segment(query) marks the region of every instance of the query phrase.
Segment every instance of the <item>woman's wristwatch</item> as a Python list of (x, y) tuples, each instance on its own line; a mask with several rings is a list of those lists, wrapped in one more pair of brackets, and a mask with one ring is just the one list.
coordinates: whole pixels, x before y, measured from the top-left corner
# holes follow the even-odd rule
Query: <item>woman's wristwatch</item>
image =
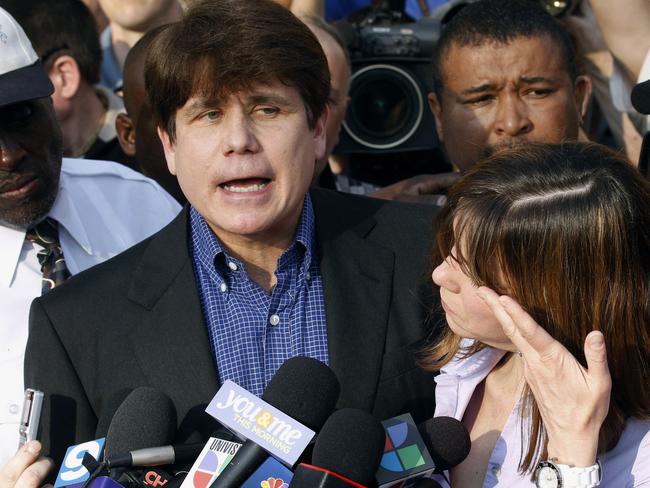
[(555, 458), (547, 461), (543, 461), (538, 464), (535, 470), (534, 477), (537, 488), (593, 488), (599, 486), (602, 476), (602, 467), (599, 460), (593, 466), (579, 468), (575, 466), (557, 463)]

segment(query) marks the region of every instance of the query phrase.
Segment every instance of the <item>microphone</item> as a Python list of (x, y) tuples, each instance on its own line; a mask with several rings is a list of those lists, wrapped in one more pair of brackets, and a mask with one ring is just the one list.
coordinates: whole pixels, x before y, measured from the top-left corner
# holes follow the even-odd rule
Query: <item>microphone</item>
[(153, 388), (147, 387), (139, 387), (132, 391), (118, 408), (110, 424), (106, 437), (104, 461), (109, 465), (114, 464), (113, 459), (121, 459), (129, 451), (171, 444), (176, 429), (177, 421), (175, 408), (168, 396)]
[[(105, 440), (104, 438), (94, 440), (85, 442), (68, 448), (63, 458), (61, 466), (54, 484), (54, 488), (61, 488), (72, 485), (81, 486), (86, 483), (91, 481), (91, 473), (86, 466), (85, 460), (100, 459), (104, 450)], [(93, 473), (98, 466), (99, 463), (95, 462), (92, 467)]]
[[(226, 465), (230, 462), (236, 453), (241, 447), (241, 443), (221, 438), (215, 436), (210, 438), (203, 448), (181, 484), (181, 488), (207, 488), (221, 472)], [(230, 438), (233, 436), (225, 436)]]
[[(195, 459), (205, 446), (205, 442), (179, 445), (159, 445), (169, 444), (174, 434), (176, 426), (176, 411), (169, 397), (155, 389), (142, 387), (130, 393), (116, 411), (108, 429), (104, 462), (108, 468), (146, 467), (173, 464)], [(145, 446), (139, 449), (129, 449), (129, 446)]]
[(241, 436), (247, 439), (230, 462), (209, 488), (239, 488), (266, 459), (270, 453), (287, 464), (292, 465), (307, 445), (314, 431), (318, 431), (333, 410), (338, 399), (340, 388), (337, 378), (329, 367), (317, 360), (306, 357), (292, 357), (282, 364), (267, 386), (261, 400), (229, 381), (225, 382), (206, 410), (211, 415)]
[(440, 473), (458, 465), (465, 460), (469, 453), (471, 448), (471, 442), (469, 434), (465, 426), (459, 421), (452, 417), (442, 416), (432, 418), (418, 425), (418, 429), (435, 464), (435, 472)]
[(172, 464), (179, 462), (184, 462), (196, 458), (204, 447), (204, 443), (195, 443), (197, 444), (175, 445), (170, 445), (133, 450), (127, 453), (119, 455), (106, 459), (106, 464), (108, 468), (128, 467), (148, 467)]
[(133, 390), (132, 388), (122, 388), (115, 391), (110, 394), (102, 401), (100, 409), (101, 413), (99, 417), (95, 433), (95, 437), (98, 438), (106, 437), (111, 422), (117, 410), (122, 404), (127, 397)]
[(350, 408), (346, 408), (333, 413), (324, 425), (316, 440), (312, 455), (312, 464), (300, 464), (295, 471), (289, 488), (347, 488), (351, 487), (362, 488), (373, 482), (376, 471), (382, 457), (386, 436), (381, 423), (370, 414), (361, 410)]
[(416, 483), (412, 485), (412, 488), (442, 488), (442, 487), (439, 483), (434, 480), (427, 478), (423, 478), (419, 480), (415, 482)]
[(269, 456), (260, 466), (244, 483), (240, 488), (259, 488), (262, 486), (267, 486), (270, 488), (286, 488), (292, 479), (293, 474), (288, 468), (271, 456)]
[(384, 452), (380, 464), (375, 476), (379, 488), (385, 488), (402, 485), (409, 479), (411, 483), (418, 479), (428, 477), (433, 473), (436, 466), (417, 427), (410, 414), (405, 414), (382, 421), (386, 436)]

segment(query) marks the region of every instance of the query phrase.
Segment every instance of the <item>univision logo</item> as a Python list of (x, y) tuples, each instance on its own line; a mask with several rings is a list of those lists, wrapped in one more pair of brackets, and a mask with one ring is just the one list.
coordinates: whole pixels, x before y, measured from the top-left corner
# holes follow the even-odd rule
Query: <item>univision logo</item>
[[(401, 422), (385, 428), (386, 432), (386, 441), (383, 455), (380, 466), (386, 470), (397, 473), (410, 470), (425, 465), (425, 460), (418, 442), (420, 438), (415, 427), (406, 422)], [(415, 429), (414, 433), (411, 429)]]
[(214, 479), (230, 462), (241, 445), (237, 443), (216, 438), (212, 438), (204, 448), (180, 488), (208, 488)]

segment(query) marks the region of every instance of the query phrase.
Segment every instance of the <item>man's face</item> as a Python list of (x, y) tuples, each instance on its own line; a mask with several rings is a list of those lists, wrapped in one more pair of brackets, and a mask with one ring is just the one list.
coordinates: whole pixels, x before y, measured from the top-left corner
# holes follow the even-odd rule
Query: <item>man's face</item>
[(319, 41), (326, 57), (330, 74), (330, 96), (329, 113), (326, 126), (326, 150), (324, 156), (317, 161), (317, 166), (314, 178), (317, 179), (327, 164), (332, 151), (339, 141), (341, 127), (346, 114), (350, 99), (348, 95), (350, 76), (350, 68), (344, 52), (337, 42), (326, 32), (317, 27), (308, 25)]
[(472, 166), (486, 153), (495, 148), (512, 145), (522, 141), (533, 141), (553, 143), (576, 139), (592, 86), (588, 78), (579, 76), (574, 84), (559, 53), (559, 46), (547, 37), (517, 37), (507, 44), (487, 44), (479, 46), (460, 46), (454, 43), (450, 46), (441, 66), (443, 87), (441, 101), (432, 94), (428, 98), (436, 120), (436, 127), (451, 163), (464, 170)]
[(349, 100), (348, 92), (350, 75), (350, 70), (344, 53), (340, 46), (333, 40), (329, 37), (321, 39), (321, 34), (319, 38), (327, 59), (331, 82), (330, 96), (332, 100), (330, 107), (330, 113), (327, 122), (327, 149), (326, 156), (330, 155), (333, 149), (338, 143), (341, 126), (345, 117)]
[(144, 76), (144, 67), (140, 65), (140, 69), (133, 68), (129, 76), (125, 70), (124, 83), (124, 101), (126, 110), (132, 121), (135, 131), (135, 159), (143, 173), (159, 181), (163, 179), (175, 182), (175, 178), (168, 171), (162, 146), (158, 136), (153, 114), (147, 98)]
[(110, 21), (128, 30), (141, 31), (146, 31), (154, 25), (159, 17), (168, 13), (177, 0), (99, 0), (102, 9)]
[(0, 223), (4, 225), (26, 227), (44, 217), (50, 209), (57, 195), (62, 158), (62, 143), (60, 130), (56, 122), (50, 98), (27, 101), (0, 107)]
[(176, 113), (176, 138), (173, 144), (165, 130), (159, 129), (170, 171), (177, 176), (180, 185), (188, 200), (206, 220), (216, 235), (223, 240), (239, 236), (249, 236), (259, 240), (292, 237), (302, 209), (302, 204), (314, 172), (315, 160), (324, 154), (327, 111), (318, 119), (314, 130), (309, 128), (305, 106), (297, 90), (279, 82), (268, 85), (256, 85), (250, 91), (233, 93), (223, 100), (208, 100), (199, 96), (192, 96)]

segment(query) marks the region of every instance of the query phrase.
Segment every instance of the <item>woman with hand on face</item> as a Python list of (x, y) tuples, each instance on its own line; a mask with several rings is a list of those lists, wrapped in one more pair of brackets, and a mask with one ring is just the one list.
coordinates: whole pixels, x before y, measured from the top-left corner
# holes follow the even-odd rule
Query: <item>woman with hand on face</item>
[(650, 486), (650, 185), (619, 155), (599, 145), (573, 143), (558, 145), (531, 144), (498, 152), (475, 167), (450, 191), (438, 233), (438, 265), (431, 276), (439, 288), (448, 328), (427, 353), (427, 366), (442, 370), (436, 379), (436, 416), (450, 415), (462, 421), (471, 433), (472, 449), (465, 461), (447, 473), (451, 486), (463, 488), (536, 486), (569, 488)]

